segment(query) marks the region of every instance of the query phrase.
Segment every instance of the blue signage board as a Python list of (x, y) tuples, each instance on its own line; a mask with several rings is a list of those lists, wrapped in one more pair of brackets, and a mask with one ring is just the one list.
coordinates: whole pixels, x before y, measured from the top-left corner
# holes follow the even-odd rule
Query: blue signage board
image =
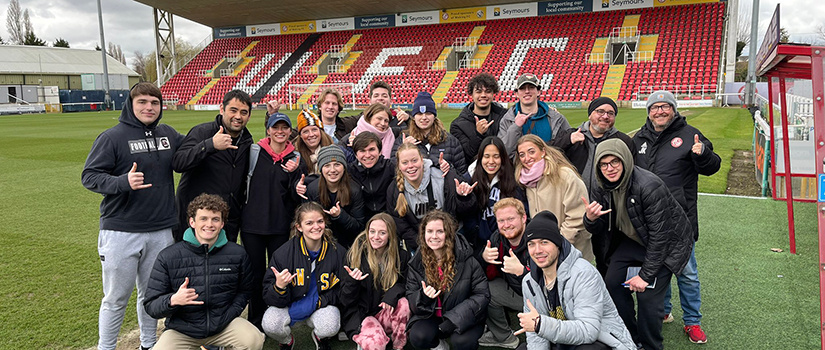
[(567, 1), (546, 1), (538, 2), (538, 14), (541, 16), (586, 12), (592, 12), (592, 0), (569, 0)]
[(355, 29), (367, 29), (374, 28), (395, 27), (395, 15), (383, 15), (379, 16), (373, 16), (355, 17)]
[(825, 202), (825, 174), (818, 174), (818, 202), (822, 203)]
[(235, 27), (215, 28), (213, 30), (213, 39), (227, 38), (246, 37), (246, 26), (239, 26)]

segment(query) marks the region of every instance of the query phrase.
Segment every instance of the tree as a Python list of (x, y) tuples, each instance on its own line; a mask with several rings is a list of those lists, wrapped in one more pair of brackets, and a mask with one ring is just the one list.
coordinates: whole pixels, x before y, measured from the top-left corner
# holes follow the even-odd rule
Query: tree
[(57, 47), (70, 48), (70, 46), (68, 42), (62, 38), (57, 38), (53, 44), (53, 47)]
[(786, 28), (782, 27), (781, 29), (780, 27), (780, 43), (788, 43), (790, 38), (789, 39), (790, 36)]
[(6, 44), (3, 40), (1, 36), (0, 38), (0, 45), (4, 45)]
[(140, 81), (153, 81), (155, 80), (149, 80), (146, 69), (148, 62), (151, 58), (144, 54), (140, 51), (134, 51), (134, 57), (132, 61), (132, 69), (140, 75)]
[(27, 32), (24, 39), (23, 45), (32, 46), (46, 46), (46, 42), (39, 38), (32, 32)]
[(23, 15), (18, 0), (11, 0), (8, 10), (6, 22), (8, 31), (10, 35), (10, 44), (23, 44), (25, 37), (25, 28), (23, 22)]
[(100, 51), (102, 50), (100, 46), (98, 45), (100, 44), (96, 44), (95, 49), (96, 51)]
[(816, 35), (818, 39), (819, 42), (825, 41), (825, 24), (821, 24), (817, 26), (816, 31)]
[(24, 35), (30, 33), (34, 33), (33, 26), (32, 26), (28, 9), (25, 9), (23, 13), (23, 19)]

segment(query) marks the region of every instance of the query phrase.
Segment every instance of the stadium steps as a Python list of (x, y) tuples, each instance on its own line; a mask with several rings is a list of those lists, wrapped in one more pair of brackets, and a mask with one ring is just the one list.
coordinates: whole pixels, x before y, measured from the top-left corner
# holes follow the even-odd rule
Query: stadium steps
[(453, 84), (459, 72), (457, 71), (447, 71), (439, 84), (436, 89), (432, 97), (435, 103), (438, 104), (442, 102), (446, 96)]
[(232, 76), (236, 76), (241, 73), (246, 66), (256, 58), (254, 57), (248, 57), (249, 52), (256, 47), (260, 41), (253, 41), (243, 50), (242, 50), (239, 56), (242, 62), (233, 70)]
[[(653, 53), (656, 51), (656, 47), (658, 42), (659, 34), (654, 34), (652, 35), (643, 35), (640, 37), (639, 44), (637, 48), (637, 52), (643, 52), (647, 51)], [(648, 57), (641, 57), (637, 60), (642, 61), (653, 61), (653, 54)]]
[(318, 88), (317, 84), (322, 84), (326, 79), (328, 75), (318, 75), (312, 83), (313, 85), (308, 86), (307, 88), (295, 103), (299, 106), (301, 106), (308, 103), (309, 99), (314, 95)]
[(483, 44), (478, 46), (477, 50), (472, 59), (477, 61), (471, 61), (474, 62), (479, 62), (476, 64), (471, 64), (468, 68), (481, 68), (493, 47), (493, 44)]
[[(593, 54), (602, 54), (606, 53), (606, 49), (608, 42), (608, 37), (602, 37), (600, 38), (596, 38), (590, 53)], [(603, 61), (598, 59), (593, 59), (591, 55), (591, 57), (587, 63), (603, 63)]]
[(210, 89), (216, 85), (219, 82), (220, 78), (213, 78), (186, 104), (188, 105), (192, 105), (197, 104), (197, 103), (202, 97), (208, 93)]
[(446, 62), (447, 58), (449, 57), (453, 50), (452, 46), (446, 46), (442, 51), (438, 57), (436, 58), (435, 62), (432, 67), (429, 68), (435, 70), (443, 69), (444, 68), (439, 66), (438, 62)]
[(293, 68), (296, 63), (309, 49), (323, 35), (320, 33), (315, 33), (308, 36), (301, 44), (273, 74), (269, 76), (265, 83), (250, 97), (254, 101), (261, 101), (282, 77)]
[(476, 46), (478, 43), (478, 41), (486, 28), (486, 26), (475, 26), (471, 32), (468, 37), (468, 41), (466, 43), (467, 46)]
[(626, 65), (611, 65), (608, 71), (603, 87), (601, 91), (601, 96), (605, 97), (609, 97), (615, 100), (617, 99), (620, 91), (626, 70)]
[(623, 22), (622, 27), (638, 27), (640, 20), (641, 15), (627, 15), (626, 17), (625, 15)]
[(329, 53), (323, 53), (318, 59), (309, 69), (306, 73), (309, 74), (318, 74), (319, 70), (318, 69), (322, 63), (326, 60), (329, 55)]
[(344, 46), (342, 50), (343, 53), (349, 53), (352, 48), (358, 41), (362, 36), (362, 34), (354, 34), (348, 41)]
[(342, 65), (342, 73), (346, 73), (350, 69), (357, 59), (361, 56), (363, 52), (361, 51), (353, 51), (351, 52), (350, 52), (347, 58)]

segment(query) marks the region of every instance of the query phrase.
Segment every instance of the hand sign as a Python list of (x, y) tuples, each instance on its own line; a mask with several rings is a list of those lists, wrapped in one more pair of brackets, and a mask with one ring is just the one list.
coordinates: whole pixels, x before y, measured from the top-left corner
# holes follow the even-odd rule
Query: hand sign
[(358, 281), (361, 281), (365, 279), (370, 274), (365, 274), (360, 270), (357, 267), (353, 270), (347, 266), (344, 266), (345, 269), (349, 275), (349, 276)]
[(282, 169), (287, 172), (291, 172), (297, 169), (299, 165), (300, 159), (300, 155), (299, 155), (294, 158), (281, 165)]
[(586, 139), (580, 127), (578, 130), (570, 135), (570, 140), (571, 144), (576, 144), (574, 143), (582, 142)]
[(338, 201), (335, 206), (334, 206), (329, 210), (324, 210), (325, 213), (329, 215), (333, 218), (337, 218), (340, 214), (341, 212), (340, 201)]
[(304, 182), (305, 180), (305, 176), (306, 175), (302, 174), (300, 179), (296, 186), (296, 192), (300, 197), (304, 199), (309, 199), (305, 195), (307, 188)]
[(509, 251), (509, 255), (505, 255), (503, 258), (503, 265), (502, 270), (503, 272), (519, 276), (524, 272), (524, 267), (521, 263), (518, 258), (515, 254), (511, 248)]
[(476, 129), (477, 133), (484, 135), (488, 129), (492, 124), (494, 120), (491, 120), (487, 121), (483, 119), (479, 119), (476, 115), (475, 117)]
[(187, 305), (200, 305), (204, 303), (203, 301), (197, 301), (198, 295), (193, 288), (188, 287), (189, 282), (189, 278), (186, 276), (184, 283), (180, 286), (178, 290), (170, 299), (170, 303), (172, 306)]
[(438, 297), (441, 293), (441, 291), (429, 286), (423, 281), (421, 281), (422, 287), (422, 291), (425, 295), (431, 299), (434, 299)]
[(463, 182), (459, 183), (458, 179), (454, 179), (456, 187), (456, 191), (458, 195), (462, 196), (466, 196), (469, 195), (478, 184), (478, 182), (474, 182), (473, 185), (470, 185), (465, 182)]
[(144, 184), (144, 172), (137, 172), (137, 163), (133, 161), (133, 165), (127, 176), (128, 182), (132, 190), (138, 190), (148, 188), (152, 186), (151, 184)]
[(581, 197), (586, 207), (586, 215), (588, 220), (594, 221), (603, 215), (608, 213), (612, 211), (612, 208), (605, 211), (602, 211), (603, 207), (601, 204), (595, 201), (589, 203), (585, 197)]
[(692, 152), (698, 155), (702, 155), (704, 145), (701, 141), (697, 133), (694, 136), (694, 143), (692, 147)]
[(528, 298), (525, 303), (530, 311), (526, 313), (518, 313), (519, 323), (522, 328), (515, 332), (514, 331), (514, 335), (518, 335), (527, 332), (535, 332), (537, 323), (539, 322), (541, 316), (540, 316), (530, 300)]
[(271, 115), (278, 112), (281, 106), (281, 99), (275, 99), (277, 100), (272, 100), (267, 102), (266, 104), (267, 110), (267, 114)]
[(529, 116), (529, 115), (519, 112), (519, 113), (515, 118), (515, 124), (519, 126), (523, 126), (526, 122)]
[(212, 137), (213, 146), (216, 150), (237, 149), (239, 147), (232, 145), (232, 137), (228, 134), (224, 133), (224, 129), (221, 125), (218, 132)]
[(491, 243), (488, 239), (486, 246), (482, 252), (482, 256), (483, 260), (489, 264), (501, 264), (503, 263), (497, 260), (499, 255), (497, 247), (491, 247)]
[(287, 269), (281, 270), (283, 271), (278, 272), (275, 267), (270, 267), (275, 275), (276, 279), (275, 288), (282, 290), (286, 288), (288, 284), (292, 282), (292, 281), (297, 275), (297, 273), (291, 274)]
[(409, 119), (409, 115), (399, 107), (396, 107), (395, 112), (396, 110), (396, 114), (395, 116), (398, 121), (398, 123), (402, 123), (408, 120)]
[(440, 152), (439, 157), (439, 166), (442, 172), (442, 177), (446, 176), (450, 169), (450, 164), (444, 160), (443, 156), (443, 152)]
[(421, 143), (422, 142), (417, 140), (411, 136), (406, 136), (403, 132), (402, 134), (402, 138), (404, 143), (411, 143), (415, 145), (417, 145)]

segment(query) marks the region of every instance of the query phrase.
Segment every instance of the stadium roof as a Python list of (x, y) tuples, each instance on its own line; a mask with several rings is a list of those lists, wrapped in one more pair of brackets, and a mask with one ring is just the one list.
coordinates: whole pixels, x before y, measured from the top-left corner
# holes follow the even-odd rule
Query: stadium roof
[(140, 3), (169, 12), (173, 14), (213, 28), (232, 26), (287, 22), (307, 20), (316, 20), (370, 15), (391, 14), (439, 9), (447, 9), (523, 2), (525, 1), (501, 0), (480, 1), (476, 0), (430, 0), (408, 1), (350, 0), (327, 0), (320, 2), (301, 0), (256, 1), (242, 0), (180, 0), (176, 1), (158, 0), (134, 0)]
[[(0, 73), (7, 74), (11, 73), (76, 74), (103, 74), (101, 51), (32, 46), (0, 45)], [(113, 74), (133, 76), (140, 76), (120, 62), (111, 57), (107, 56), (108, 73)]]

